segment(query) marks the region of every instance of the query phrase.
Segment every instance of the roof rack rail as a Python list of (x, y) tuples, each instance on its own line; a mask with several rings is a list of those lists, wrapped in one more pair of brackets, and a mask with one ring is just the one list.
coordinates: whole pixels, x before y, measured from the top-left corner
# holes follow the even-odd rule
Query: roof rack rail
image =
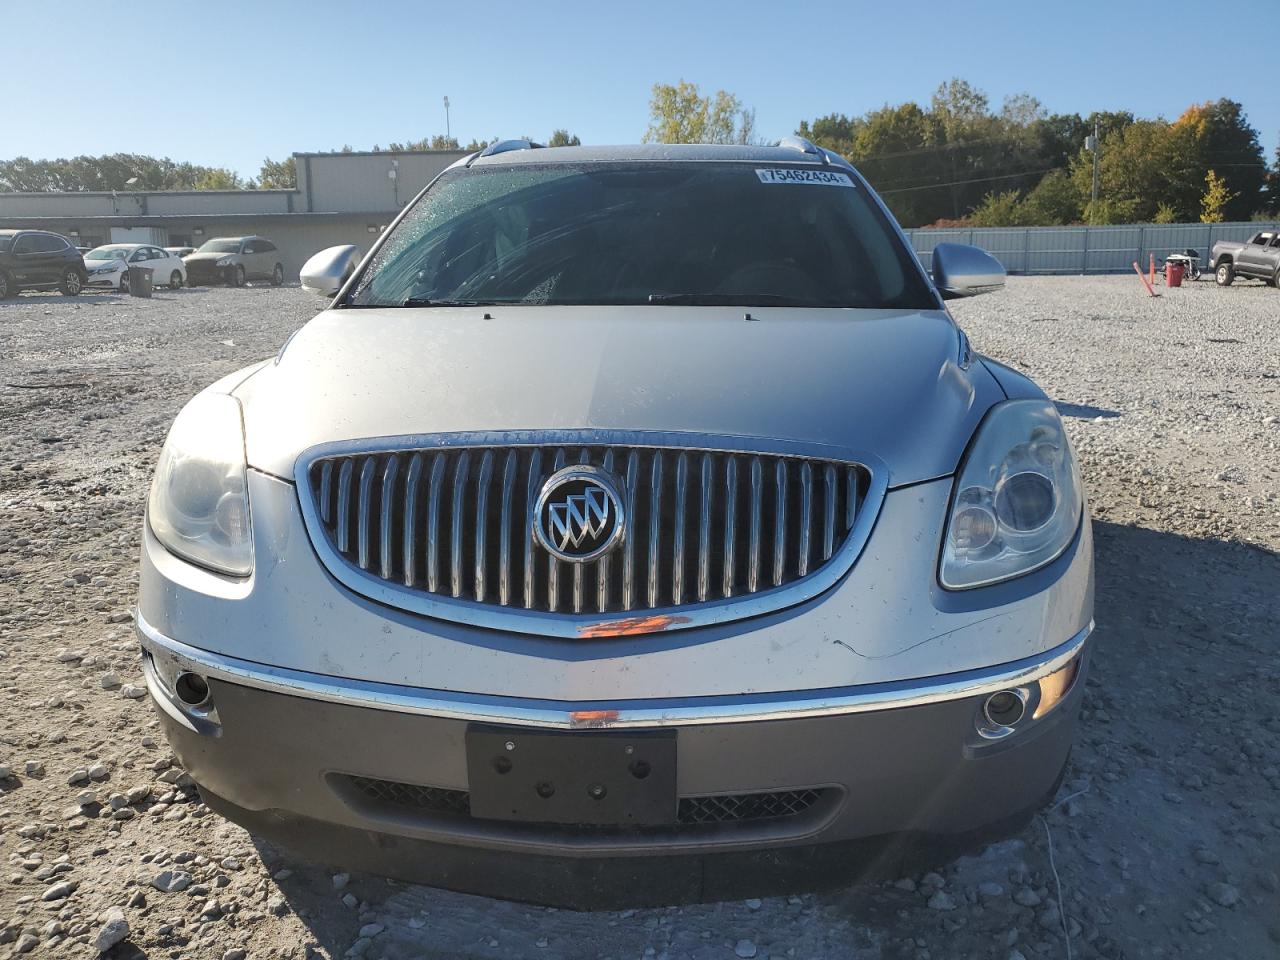
[(543, 145), (526, 139), (508, 139), (497, 141), (481, 150), (477, 156), (486, 157), (512, 151), (542, 148)]
[(780, 138), (778, 147), (798, 150), (818, 157), (824, 165), (829, 163), (827, 152), (807, 139), (793, 135)]

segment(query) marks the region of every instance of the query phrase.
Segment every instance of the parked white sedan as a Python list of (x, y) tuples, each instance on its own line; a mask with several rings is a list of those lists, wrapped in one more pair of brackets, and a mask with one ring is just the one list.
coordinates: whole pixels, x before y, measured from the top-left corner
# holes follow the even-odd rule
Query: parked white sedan
[(153, 283), (156, 287), (167, 285), (171, 289), (178, 289), (186, 283), (186, 268), (181, 258), (158, 247), (145, 244), (125, 243), (100, 246), (84, 254), (89, 287), (105, 287), (125, 292), (129, 291), (128, 267), (135, 266), (150, 268), (153, 272), (152, 277)]

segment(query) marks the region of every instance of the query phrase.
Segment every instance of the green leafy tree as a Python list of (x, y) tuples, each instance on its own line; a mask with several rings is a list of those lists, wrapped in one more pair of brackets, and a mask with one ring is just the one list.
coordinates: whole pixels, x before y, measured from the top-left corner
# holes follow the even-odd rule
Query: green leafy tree
[(972, 212), (969, 219), (973, 225), (985, 227), (1029, 226), (1031, 222), (1028, 208), (1020, 200), (1019, 192), (1014, 189), (1009, 191), (988, 193), (982, 202)]
[(1029, 93), (1018, 93), (1005, 98), (999, 115), (1001, 120), (1009, 127), (1018, 130), (1030, 129), (1038, 122), (1047, 119), (1048, 114), (1042, 103)]
[(210, 179), (239, 181), (238, 175), (229, 170), (134, 154), (111, 154), (100, 156), (79, 156), (68, 159), (34, 160), (22, 156), (6, 161), (0, 161), (0, 190), (29, 192), (70, 191), (200, 190), (200, 184)]
[(647, 142), (670, 143), (746, 143), (754, 134), (754, 111), (745, 110), (737, 97), (723, 90), (718, 91), (713, 95), (703, 96), (696, 84), (682, 80), (676, 85), (658, 83), (653, 86), (650, 104), (650, 123), (643, 140)]
[(1178, 222), (1178, 216), (1177, 212), (1170, 204), (1161, 202), (1158, 207), (1152, 222), (1159, 224), (1166, 224)]
[(232, 171), (217, 168), (206, 171), (194, 185), (195, 190), (231, 190), (246, 189), (246, 183)]
[(1263, 203), (1267, 174), (1265, 159), (1257, 131), (1248, 124), (1239, 103), (1224, 98), (1190, 107), (1171, 126), (1173, 171), (1170, 179), (1176, 190), (1175, 205), (1190, 215), (1195, 212), (1203, 183), (1210, 169), (1221, 171), (1215, 175), (1225, 183), (1229, 197), (1221, 212), (1226, 220), (1245, 220)]
[(1269, 214), (1273, 213), (1280, 217), (1280, 146), (1277, 146), (1274, 161), (1268, 175), (1266, 195), (1263, 199), (1264, 210)]
[(1023, 198), (1024, 222), (1028, 225), (1057, 225), (1074, 223), (1080, 219), (1083, 199), (1071, 178), (1065, 170), (1053, 170), (1045, 175), (1033, 189)]
[(572, 135), (565, 129), (555, 129), (548, 139), (547, 143), (547, 147), (577, 146), (581, 145), (581, 141), (576, 135)]
[[(1099, 203), (1094, 212), (1109, 217), (1119, 216), (1119, 211), (1131, 211), (1131, 219), (1097, 219), (1086, 215), (1087, 222), (1119, 223), (1151, 220), (1160, 202), (1169, 202), (1182, 214), (1190, 214), (1179, 205), (1175, 186), (1178, 164), (1169, 124), (1162, 120), (1140, 120), (1102, 135), (1099, 162), (1100, 179)], [(1092, 154), (1082, 151), (1071, 163), (1072, 178), (1081, 196), (1091, 197), (1093, 162)]]
[(915, 103), (905, 103), (894, 107), (886, 106), (868, 113), (859, 127), (848, 156), (882, 195), (899, 220), (909, 225), (929, 222), (939, 216), (949, 194), (946, 186), (936, 186), (950, 179), (950, 167), (938, 161), (945, 158), (935, 150), (934, 129), (927, 115)]
[(276, 161), (266, 157), (261, 166), (258, 178), (258, 184), (261, 189), (296, 189), (296, 167), (294, 158), (291, 156), (283, 160)]
[(929, 114), (941, 127), (948, 142), (956, 142), (972, 136), (980, 131), (984, 132), (989, 128), (986, 121), (990, 118), (988, 98), (985, 93), (960, 78), (953, 78), (938, 87), (932, 96)]
[(1100, 197), (1096, 203), (1091, 201), (1084, 206), (1084, 218), (1087, 223), (1095, 223), (1101, 225), (1109, 225), (1124, 224), (1136, 222), (1138, 218), (1136, 212), (1139, 202), (1133, 199), (1123, 200), (1117, 200)]
[(823, 146), (843, 156), (851, 156), (854, 152), (854, 145), (859, 131), (865, 122), (862, 118), (851, 118), (842, 114), (831, 114), (816, 119), (812, 122), (801, 120), (796, 132), (799, 136)]

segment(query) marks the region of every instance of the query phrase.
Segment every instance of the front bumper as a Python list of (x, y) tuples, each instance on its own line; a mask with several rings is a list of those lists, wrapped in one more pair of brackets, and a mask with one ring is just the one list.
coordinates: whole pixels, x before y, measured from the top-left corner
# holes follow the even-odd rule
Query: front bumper
[(109, 273), (99, 275), (89, 274), (85, 284), (86, 288), (99, 288), (120, 289), (122, 273)]
[(186, 282), (190, 285), (218, 284), (229, 282), (233, 268), (229, 267), (218, 267), (197, 262), (186, 264)]
[[(147, 681), (171, 745), (212, 807), (251, 829), (328, 861), (455, 889), (577, 907), (703, 900), (814, 886), (867, 871), (892, 875), (914, 856), (1018, 827), (1055, 789), (1068, 755), (1084, 682), (1090, 628), (1044, 654), (1001, 666), (905, 683), (875, 684), (779, 696), (705, 697), (655, 702), (573, 703), (459, 695), (277, 669), (189, 647), (162, 635), (139, 619)], [(676, 729), (676, 793), (680, 800), (669, 824), (655, 828), (578, 827), (479, 819), (468, 815), (467, 729), (481, 722), (520, 728)], [(1076, 663), (1073, 683), (1056, 708), (995, 741), (978, 733), (982, 703), (995, 690), (1035, 690), (1039, 678)], [(182, 670), (208, 678), (209, 705), (192, 710), (173, 695), (173, 678)]]

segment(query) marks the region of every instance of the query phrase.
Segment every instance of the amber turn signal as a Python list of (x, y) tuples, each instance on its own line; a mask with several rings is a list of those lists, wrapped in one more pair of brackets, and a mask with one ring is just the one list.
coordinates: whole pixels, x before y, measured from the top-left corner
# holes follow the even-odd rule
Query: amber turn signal
[(1063, 667), (1039, 680), (1039, 700), (1033, 713), (1033, 719), (1039, 719), (1056, 707), (1071, 688), (1078, 672), (1079, 658), (1076, 658)]

